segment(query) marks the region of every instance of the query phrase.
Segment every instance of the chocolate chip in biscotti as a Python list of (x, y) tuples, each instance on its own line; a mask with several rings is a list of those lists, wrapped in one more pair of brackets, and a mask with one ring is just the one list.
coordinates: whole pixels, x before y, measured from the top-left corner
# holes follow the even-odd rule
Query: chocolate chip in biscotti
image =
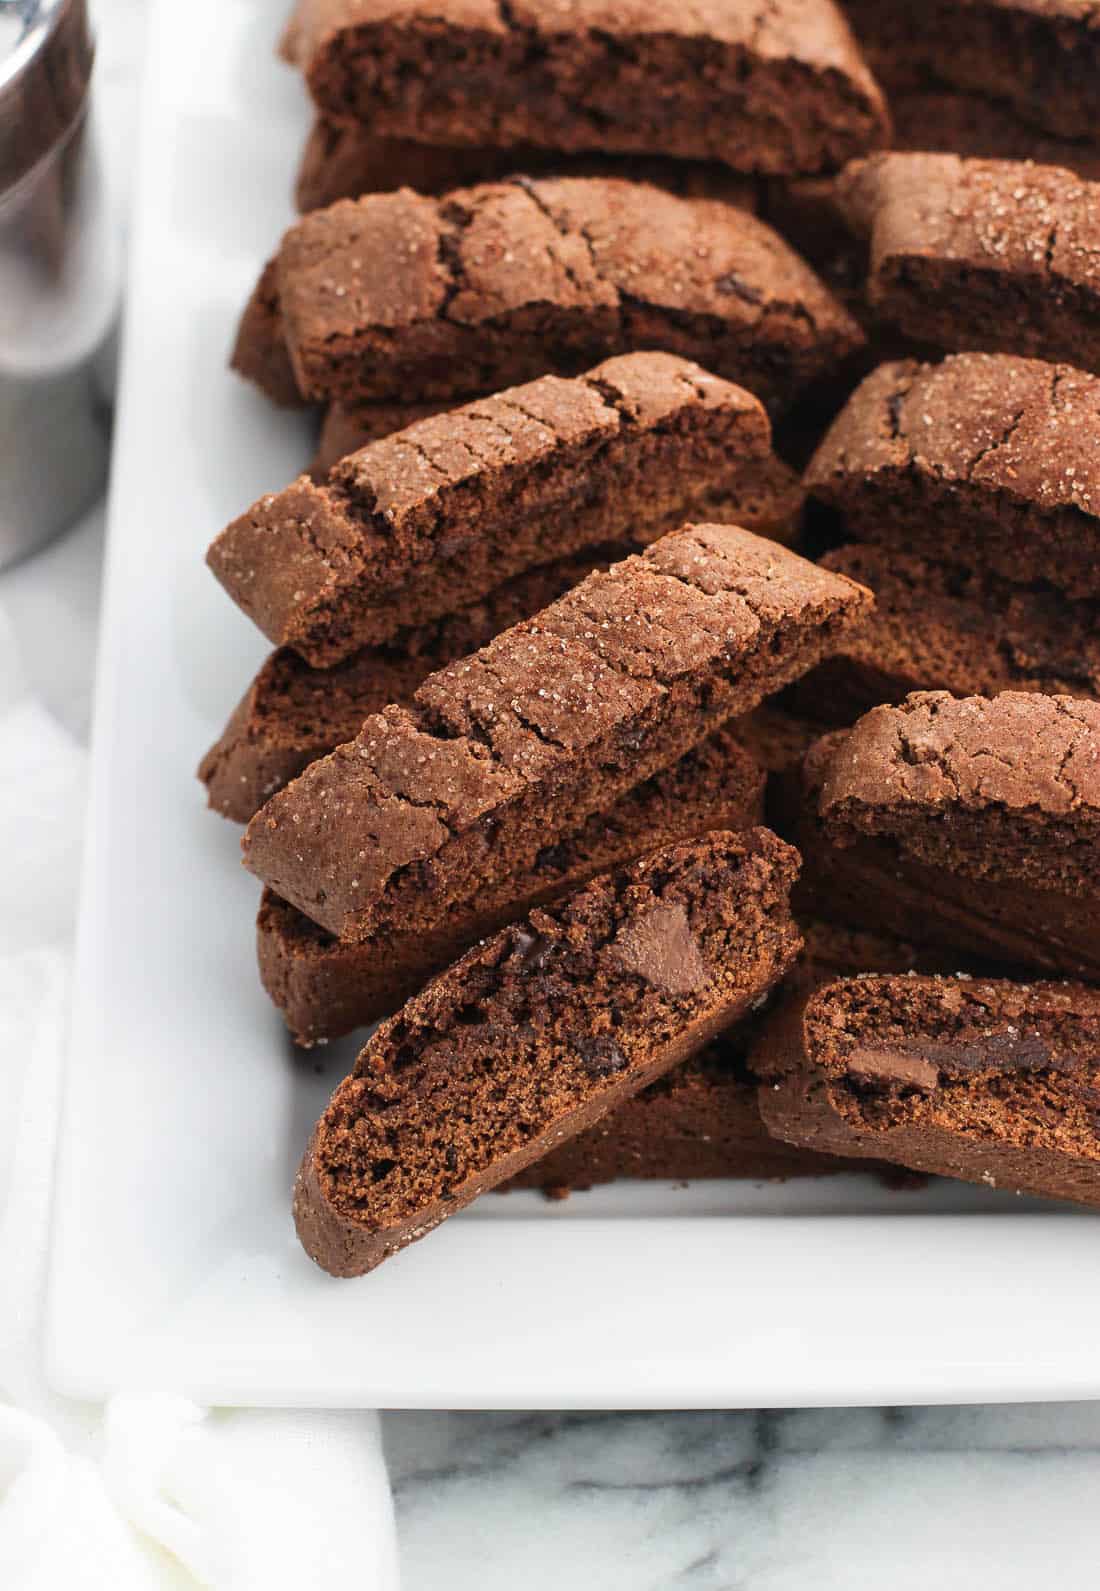
[(457, 905), (430, 930), (404, 931), (400, 927), (360, 943), (340, 941), (266, 890), (256, 928), (261, 980), (298, 1043), (311, 1046), (365, 1026), (387, 1014), (475, 942), (535, 908), (572, 891), (595, 874), (672, 843), (716, 829), (738, 830), (762, 821), (765, 773), (741, 744), (736, 723), (718, 731), (668, 769), (634, 787), (605, 810), (593, 813), (578, 830), (542, 847), (528, 867), (503, 878), (485, 880), (474, 896)]
[(1062, 138), (1097, 143), (1096, 84), (1100, 77), (1100, 32), (1090, 0), (919, 0), (843, 0), (844, 8), (875, 73), (892, 96), (937, 85), (962, 90), (999, 103), (1036, 128)]
[[(888, 1166), (806, 1150), (771, 1137), (761, 1117), (757, 1083), (748, 1070), (747, 1059), (768, 1015), (768, 1006), (727, 1030), (704, 1051), (616, 1108), (596, 1125), (552, 1151), (500, 1189), (541, 1188), (552, 1197), (619, 1179), (687, 1181), (718, 1178), (779, 1179), (863, 1171), (891, 1172)], [(798, 922), (805, 942), (800, 963), (787, 980), (812, 978), (816, 983), (863, 972), (955, 971), (960, 963), (952, 954), (810, 918)]]
[(848, 724), (878, 704), (899, 702), (913, 690), (945, 690), (956, 696), (993, 696), (1008, 690), (1072, 696), (1100, 702), (1100, 606), (1094, 601), (1074, 601), (1048, 585), (1023, 586), (987, 572), (970, 570), (866, 543), (850, 545), (824, 555), (822, 565), (866, 585), (876, 596), (875, 606), (861, 627), (850, 634), (840, 650), (792, 687), (783, 701), (790, 710), (823, 724)]
[(541, 850), (683, 754), (726, 720), (747, 711), (825, 656), (872, 601), (866, 590), (736, 526), (690, 525), (603, 573), (595, 573), (541, 613), (498, 636), (479, 652), (432, 675), (417, 689), (411, 709), (390, 707), (368, 719), (355, 739), (315, 763), (255, 815), (244, 838), (245, 864), (277, 893), (330, 932), (348, 940), (429, 928), (490, 880), (532, 865)]
[[(564, 901), (538, 910), (474, 948), (376, 1031), (316, 1127), (296, 1182), (294, 1206), (299, 1237), (314, 1260), (334, 1275), (351, 1276), (370, 1269), (610, 1110), (703, 1047), (766, 995), (795, 959), (801, 942), (788, 908), (798, 855), (764, 828), (738, 835), (719, 833), (666, 850), (593, 881)], [(544, 946), (536, 965), (528, 956), (532, 939)], [(669, 965), (681, 969), (670, 988)]]
[(716, 199), (681, 197), (651, 184), (610, 178), (516, 178), (428, 197), (407, 189), (339, 203), (305, 217), (285, 235), (278, 257), (277, 280), (283, 327), (298, 383), (309, 398), (346, 405), (470, 396), (535, 378), (548, 370), (570, 376), (611, 355), (655, 347), (696, 360), (779, 407), (862, 344), (861, 330), (806, 263), (772, 229), (740, 206)]
[(1071, 367), (1001, 354), (967, 353), (931, 365), (909, 360), (881, 366), (862, 382), (834, 422), (810, 463), (803, 482), (812, 496), (838, 510), (851, 536), (968, 567), (991, 570), (1019, 583), (1049, 582), (1075, 597), (1100, 596), (1100, 378)]
[[(877, 808), (876, 833), (867, 832), (871, 820), (847, 823), (855, 811), (836, 807), (828, 823), (822, 811), (823, 792), (835, 762), (845, 765), (844, 750), (853, 730), (838, 730), (821, 737), (806, 753), (799, 782), (787, 775), (780, 783), (784, 799), (779, 814), (784, 832), (802, 851), (806, 863), (798, 887), (798, 912), (950, 950), (974, 962), (1100, 980), (1100, 904), (1084, 895), (1062, 887), (1060, 870), (1053, 863), (1038, 884), (1028, 880), (1041, 869), (1016, 862), (1009, 877), (1003, 862), (991, 867), (987, 840), (994, 824), (966, 826), (966, 813), (953, 823), (947, 860), (929, 855), (934, 846), (921, 842), (918, 802), (892, 820), (890, 803), (884, 799)], [(931, 796), (921, 812), (926, 834), (943, 817), (939, 803)], [(1027, 810), (1016, 815), (1016, 829), (1039, 842), (1027, 828)], [(1035, 816), (1035, 832), (1041, 832), (1041, 817)]]
[(359, 122), (376, 134), (444, 145), (536, 145), (564, 151), (602, 151), (721, 161), (743, 172), (796, 172), (835, 168), (849, 157), (886, 143), (890, 126), (882, 97), (837, 7), (829, 0), (712, 0), (689, 11), (653, 0), (627, 12), (602, 0), (513, 0), (504, 9), (494, 0), (414, 4), (373, 0), (303, 0), (294, 53), (320, 111), (340, 122)]
[(499, 147), (447, 146), (379, 136), (360, 123), (333, 123), (320, 116), (311, 129), (299, 169), (294, 197), (302, 214), (348, 199), (410, 187), (420, 194), (441, 195), (456, 187), (518, 175), (624, 176), (649, 181), (682, 195), (721, 198), (754, 210), (757, 200), (756, 182), (715, 161), (703, 162), (671, 159), (596, 155), (563, 155), (560, 151), (520, 146)]
[(495, 635), (544, 608), (597, 569), (605, 569), (624, 554), (624, 548), (602, 548), (533, 568), (494, 588), (478, 602), (426, 624), (402, 629), (387, 645), (364, 648), (330, 669), (314, 668), (287, 647), (269, 655), (200, 765), (198, 777), (206, 784), (210, 807), (230, 819), (246, 824), (263, 803), (319, 757), (354, 738), (366, 718), (389, 704), (410, 705), (417, 688), (430, 673), (488, 643)]
[(749, 1060), (764, 1080), (758, 1097), (764, 1121), (775, 1136), (806, 1149), (884, 1159), (921, 1171), (1092, 1205), (1100, 1205), (1100, 1135), (1096, 1126), (1100, 1096), (1100, 991), (1080, 984), (907, 975), (838, 979), (792, 999), (771, 1017)]
[(874, 316), (919, 343), (949, 351), (984, 350), (1066, 361), (1083, 370), (1100, 371), (1100, 187), (1060, 168), (1026, 162), (962, 159), (953, 154), (891, 153), (851, 163), (835, 181), (835, 200), (854, 232), (869, 237), (870, 259), (865, 291)]
[(576, 379), (549, 376), (423, 421), (341, 459), (321, 486), (302, 476), (285, 491), (263, 498), (214, 540), (207, 563), (232, 597), (274, 643), (291, 647), (317, 667), (332, 666), (364, 646), (384, 644), (402, 628), (424, 624), (480, 599), (493, 587), (533, 566), (609, 543), (644, 544), (692, 516), (709, 519), (740, 478), (767, 497), (769, 471), (774, 466), (767, 415), (751, 394), (676, 356), (653, 352), (612, 358)]

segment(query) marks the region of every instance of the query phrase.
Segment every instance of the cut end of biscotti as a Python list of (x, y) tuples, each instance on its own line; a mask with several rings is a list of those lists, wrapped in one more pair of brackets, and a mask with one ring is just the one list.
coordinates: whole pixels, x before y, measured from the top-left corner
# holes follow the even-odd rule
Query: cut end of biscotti
[(911, 975), (838, 979), (794, 1000), (774, 1016), (752, 1056), (753, 1069), (766, 1080), (759, 1098), (767, 1126), (776, 1136), (805, 1147), (886, 1158), (918, 1170), (1090, 1204), (1100, 1204), (1100, 1141), (1095, 1122), (1100, 1074), (1100, 991), (1079, 984)]
[(468, 953), (375, 1033), (317, 1126), (296, 1185), (294, 1218), (310, 1256), (333, 1275), (350, 1276), (369, 1270), (475, 1198), (582, 1129), (697, 1050), (763, 998), (795, 960), (801, 941), (789, 912), (789, 894), (798, 866), (797, 854), (765, 829), (719, 834), (660, 852), (620, 872), (603, 876), (560, 904), (540, 909)]

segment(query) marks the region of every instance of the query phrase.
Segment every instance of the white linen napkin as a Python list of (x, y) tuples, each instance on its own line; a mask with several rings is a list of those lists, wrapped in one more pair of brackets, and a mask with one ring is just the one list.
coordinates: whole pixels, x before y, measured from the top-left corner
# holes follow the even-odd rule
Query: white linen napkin
[[(53, 1153), (61, 1089), (63, 1036), (86, 777), (85, 749), (31, 693), (7, 605), (16, 596), (23, 619), (35, 569), (27, 564), (0, 582), (0, 826), (6, 842), (0, 885), (0, 1586), (5, 1591), (140, 1591), (199, 1586), (221, 1591), (262, 1591), (336, 1583), (369, 1591), (396, 1591), (397, 1575), (393, 1510), (375, 1413), (205, 1411), (180, 1398), (116, 1398), (104, 1409), (53, 1397), (42, 1380), (39, 1357)], [(41, 561), (52, 599), (85, 573), (88, 528)], [(85, 649), (91, 639), (61, 625), (47, 638), (46, 651)], [(67, 677), (91, 676), (92, 659), (72, 656)], [(21, 622), (23, 649), (34, 677), (36, 646)]]

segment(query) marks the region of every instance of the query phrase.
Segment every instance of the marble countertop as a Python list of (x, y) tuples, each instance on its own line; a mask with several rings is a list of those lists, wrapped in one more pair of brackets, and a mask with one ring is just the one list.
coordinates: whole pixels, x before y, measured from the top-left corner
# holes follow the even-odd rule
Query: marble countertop
[[(656, 1414), (390, 1414), (383, 1419), (384, 1438), (397, 1505), (405, 1591), (561, 1591), (687, 1591), (868, 1591), (966, 1587), (970, 1591), (1035, 1591), (1056, 1579), (1073, 1588), (1100, 1583), (1100, 1404), (993, 1408)], [(28, 673), (44, 705), (77, 738), (88, 736), (103, 528), (101, 508), (39, 556), (0, 576), (0, 604), (16, 631)], [(146, 0), (99, 0), (93, 6), (100, 28), (99, 114), (116, 175), (120, 213), (125, 209), (126, 140), (134, 115)], [(285, 0), (256, 0), (281, 14)], [(684, 1351), (690, 1353), (690, 1322), (685, 1322)]]

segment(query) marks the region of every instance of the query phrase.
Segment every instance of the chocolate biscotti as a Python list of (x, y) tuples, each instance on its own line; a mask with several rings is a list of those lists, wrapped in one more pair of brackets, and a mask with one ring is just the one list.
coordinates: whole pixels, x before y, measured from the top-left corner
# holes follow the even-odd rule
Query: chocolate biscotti
[(303, 218), (283, 239), (276, 268), (279, 309), (298, 388), (311, 400), (358, 404), (472, 396), (532, 379), (548, 371), (570, 376), (613, 354), (656, 348), (697, 360), (775, 405), (784, 403), (863, 342), (859, 328), (810, 268), (771, 228), (739, 206), (719, 200), (681, 197), (644, 182), (595, 178), (516, 178), (430, 197), (407, 190), (342, 202)]
[(270, 654), (200, 765), (198, 777), (206, 784), (210, 806), (226, 817), (246, 824), (264, 802), (319, 757), (354, 738), (366, 718), (389, 704), (410, 705), (417, 688), (430, 673), (484, 646), (499, 632), (545, 608), (596, 569), (606, 568), (625, 553), (623, 547), (601, 549), (538, 566), (494, 588), (477, 603), (425, 625), (404, 629), (387, 645), (364, 648), (330, 669), (314, 668), (287, 647)]
[(261, 389), (269, 399), (280, 407), (299, 408), (305, 404), (291, 360), (283, 328), (278, 280), (277, 260), (273, 259), (265, 265), (241, 316), (230, 358), (230, 367)]
[(975, 880), (1015, 881), (1087, 900), (1100, 899), (1100, 703), (1012, 692), (993, 697), (956, 699), (943, 692), (917, 692), (897, 707), (879, 706), (866, 715), (837, 746), (825, 770), (818, 804), (825, 837), (841, 845), (860, 837), (888, 836), (904, 851), (925, 862), (964, 873)]
[(831, 427), (806, 471), (805, 485), (814, 496), (839, 510), (850, 535), (908, 552), (995, 572), (1018, 582), (1048, 581), (1076, 597), (1100, 595), (1100, 378), (1068, 366), (1010, 356), (967, 353), (930, 365), (908, 360), (880, 366), (861, 383)]
[(736, 830), (762, 822), (765, 773), (738, 740), (736, 724), (718, 731), (671, 766), (629, 791), (605, 811), (593, 813), (579, 830), (541, 848), (531, 866), (500, 879), (490, 879), (431, 929), (405, 932), (398, 925), (384, 936), (356, 943), (338, 940), (266, 890), (257, 921), (257, 949), (261, 980), (297, 1042), (307, 1046), (341, 1036), (388, 1013), (471, 945), (533, 909), (572, 891), (594, 875), (662, 847), (715, 829)]
[(1021, 586), (995, 575), (867, 544), (852, 544), (824, 555), (821, 564), (872, 589), (877, 601), (862, 627), (851, 632), (838, 652), (790, 688), (785, 705), (822, 723), (847, 724), (880, 703), (896, 703), (915, 690), (945, 690), (956, 696), (993, 696), (1009, 689), (1100, 700), (1100, 606), (1094, 601), (1074, 601), (1050, 586)]
[(1100, 991), (1081, 984), (911, 976), (842, 978), (795, 999), (773, 1016), (752, 1055), (752, 1066), (764, 1079), (759, 1104), (768, 1129), (776, 1136), (817, 1152), (875, 1156), (918, 1170), (1089, 1205), (1100, 1205), (1100, 1135), (1096, 1123), (1100, 1094)]
[(1062, 169), (1025, 162), (963, 159), (953, 154), (891, 153), (853, 162), (836, 180), (836, 201), (854, 231), (869, 237), (870, 260), (865, 292), (875, 317), (917, 342), (949, 351), (980, 350), (1030, 355), (1100, 372), (1100, 187)]
[(538, 909), (469, 952), (377, 1030), (315, 1128), (296, 1183), (294, 1208), (299, 1237), (315, 1262), (336, 1276), (366, 1272), (626, 1099), (693, 1054), (763, 999), (792, 963), (801, 943), (788, 906), (798, 855), (765, 829), (738, 835), (717, 834), (657, 853), (621, 872), (602, 876), (562, 903)]
[(1006, 105), (975, 94), (927, 87), (891, 94), (890, 109), (894, 127), (893, 147), (900, 150), (947, 152), (984, 159), (1031, 160), (1041, 164), (1064, 167), (1090, 182), (1100, 181), (1100, 144), (1053, 136), (1027, 122)]
[(299, 211), (306, 213), (348, 199), (410, 187), (420, 194), (439, 195), (459, 186), (501, 179), (513, 175), (626, 176), (651, 182), (682, 195), (721, 198), (753, 210), (757, 206), (757, 183), (717, 162), (694, 162), (661, 158), (563, 155), (560, 151), (520, 146), (501, 147), (447, 146), (378, 136), (361, 123), (332, 123), (321, 116), (310, 132), (298, 173), (295, 196)]
[[(715, 497), (709, 510), (712, 518), (737, 524), (789, 544), (798, 537), (805, 498), (799, 474), (774, 453), (733, 462), (732, 473), (721, 494)], [(339, 461), (370, 443), (454, 406), (443, 402), (425, 405), (364, 405), (351, 412), (334, 403), (325, 414), (316, 454), (308, 470), (315, 483), (321, 484)]]
[(689, 11), (654, 0), (628, 11), (602, 0), (551, 0), (538, 6), (515, 0), (503, 10), (495, 0), (461, 0), (432, 6), (417, 0), (302, 0), (291, 50), (322, 113), (340, 122), (358, 121), (376, 134), (448, 145), (538, 145), (559, 150), (646, 153), (723, 162), (743, 172), (796, 172), (835, 168), (854, 155), (887, 142), (889, 124), (882, 98), (838, 9), (828, 0), (771, 0), (765, 8), (748, 0), (707, 0)]
[[(839, 730), (822, 737), (809, 749), (803, 764), (799, 797), (788, 774), (769, 795), (769, 812), (806, 858), (798, 889), (798, 912), (954, 951), (970, 965), (979, 962), (1100, 981), (1100, 904), (1045, 883), (1033, 886), (1024, 877), (993, 877), (987, 868), (977, 877), (973, 866), (959, 866), (967, 851), (957, 844), (949, 862), (926, 859), (884, 829), (873, 835), (827, 828), (821, 812), (822, 791), (833, 762), (852, 731)], [(935, 824), (936, 802), (930, 799), (926, 814), (929, 827)], [(982, 867), (984, 853), (976, 852), (977, 866)]]
[(753, 707), (825, 656), (872, 601), (864, 588), (736, 527), (693, 524), (582, 583), (534, 618), (502, 633), (479, 652), (432, 675), (417, 689), (411, 709), (390, 707), (368, 719), (355, 739), (313, 764), (254, 817), (243, 840), (246, 865), (280, 896), (342, 939), (429, 928), (490, 879), (532, 866), (540, 850), (682, 755), (724, 721)]
[(597, 1123), (527, 1167), (498, 1191), (541, 1188), (552, 1198), (622, 1179), (682, 1182), (719, 1179), (784, 1180), (795, 1177), (822, 1176), (868, 1169), (865, 1161), (806, 1151), (773, 1138), (761, 1120), (757, 1085), (744, 1068), (744, 1022), (716, 1040), (700, 1054), (621, 1104)]
[[(696, 1180), (721, 1178), (782, 1179), (889, 1168), (798, 1148), (771, 1136), (761, 1116), (757, 1081), (748, 1070), (748, 1056), (768, 1013), (755, 1013), (728, 1030), (701, 1053), (616, 1108), (595, 1125), (535, 1162), (500, 1190), (542, 1187), (551, 1197), (618, 1179)], [(805, 940), (801, 963), (791, 979), (822, 981), (858, 972), (948, 971), (947, 954), (810, 918), (799, 924)]]
[(1097, 142), (1096, 84), (1100, 77), (1100, 29), (1091, 0), (919, 0), (843, 0), (844, 9), (876, 74), (891, 93), (937, 84), (959, 89), (1002, 103), (1038, 128), (1061, 137)]
[(400, 629), (423, 624), (469, 604), (530, 567), (601, 545), (646, 543), (693, 515), (706, 518), (747, 479), (772, 460), (768, 416), (752, 395), (684, 360), (659, 352), (614, 358), (572, 381), (550, 376), (424, 421), (342, 459), (321, 486), (302, 476), (282, 493), (265, 496), (222, 533), (209, 549), (208, 564), (230, 595), (267, 636), (321, 667), (338, 663), (363, 646), (385, 643)]

